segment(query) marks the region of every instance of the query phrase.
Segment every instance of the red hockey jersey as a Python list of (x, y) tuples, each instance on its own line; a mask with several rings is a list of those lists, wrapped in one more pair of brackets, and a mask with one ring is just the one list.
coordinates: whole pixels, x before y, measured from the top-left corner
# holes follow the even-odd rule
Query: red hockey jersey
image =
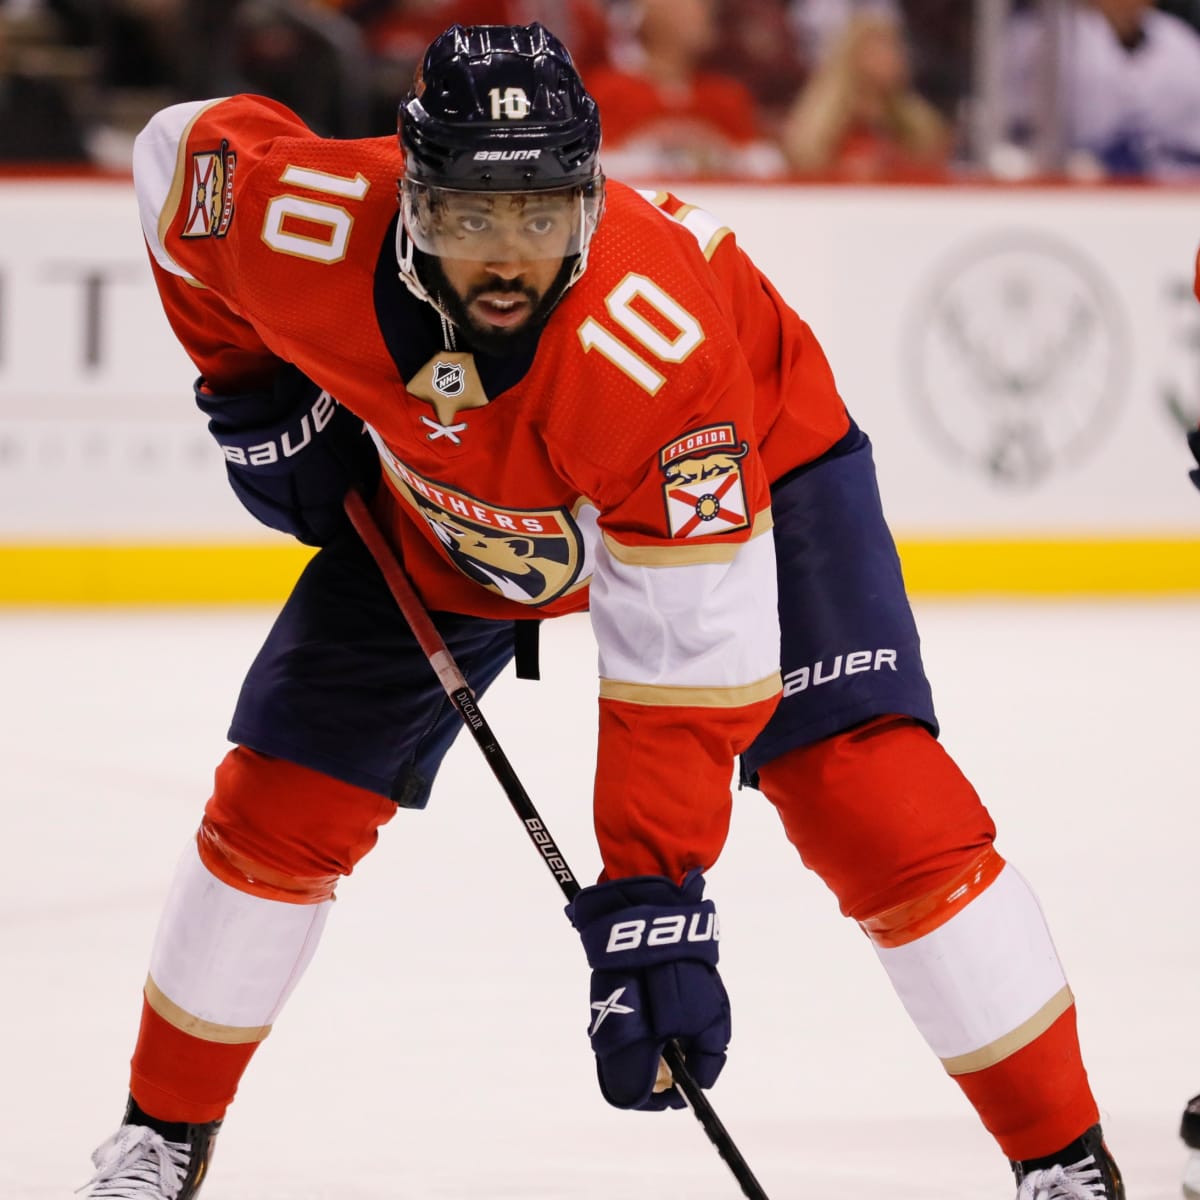
[(822, 453), (848, 430), (848, 419), (816, 339), (716, 219), (667, 195), (640, 193), (611, 180), (586, 271), (556, 307), (526, 367), (518, 375), (441, 342), (436, 313), (398, 284), (393, 246), (402, 155), (395, 138), (337, 141), (317, 138), (292, 112), (260, 96), (175, 105), (156, 116), (137, 140), (135, 179), (142, 222), (167, 318), (212, 391), (230, 394), (268, 385), (280, 360), (290, 362), (368, 424), (380, 451), (386, 488), (377, 510), (428, 607), (498, 618), (547, 617), (589, 608), (599, 650), (599, 736), (595, 790), (597, 828), (607, 876), (660, 872), (674, 877), (715, 860), (727, 833), (733, 760), (768, 719), (780, 693), (778, 623), (769, 483)]

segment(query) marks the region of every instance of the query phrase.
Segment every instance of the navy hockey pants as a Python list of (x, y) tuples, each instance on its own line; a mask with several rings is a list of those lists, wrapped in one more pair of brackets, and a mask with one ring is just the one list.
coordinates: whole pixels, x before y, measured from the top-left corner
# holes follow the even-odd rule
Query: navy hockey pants
[[(402, 807), (424, 807), (440, 764), (462, 725), (401, 615), (375, 564), (352, 533), (319, 550), (305, 569), (246, 676), (229, 733), (230, 740), (391, 798)], [(854, 427), (828, 454), (783, 478), (773, 489), (774, 534), (778, 561), (784, 696), (774, 716), (743, 757), (742, 781), (753, 785), (758, 767), (779, 755), (882, 714), (912, 715), (936, 733), (936, 719), (893, 541), (882, 514), (869, 440)], [(481, 696), (514, 656), (514, 623), (436, 612), (432, 618), (475, 693)]]

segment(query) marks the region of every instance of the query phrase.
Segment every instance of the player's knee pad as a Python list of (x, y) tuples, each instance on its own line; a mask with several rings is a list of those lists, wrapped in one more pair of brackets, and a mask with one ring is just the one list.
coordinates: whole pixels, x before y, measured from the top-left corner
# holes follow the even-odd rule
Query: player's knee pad
[(202, 862), (213, 875), (241, 891), (265, 898), (303, 904), (318, 903), (331, 897), (339, 877), (350, 873), (356, 863), (375, 845), (379, 828), (395, 813), (395, 804), (384, 797), (301, 766), (236, 746), (217, 768), (214, 792), (207, 805), (197, 840)]
[(908, 717), (888, 716), (794, 750), (760, 768), (760, 788), (777, 808), (787, 833), (806, 865), (819, 874), (837, 897), (843, 913), (863, 923), (892, 912), (894, 920), (918, 919), (922, 904), (937, 905), (980, 870), (996, 872), (1002, 864), (991, 847), (995, 828), (979, 797), (955, 763), (926, 728)]

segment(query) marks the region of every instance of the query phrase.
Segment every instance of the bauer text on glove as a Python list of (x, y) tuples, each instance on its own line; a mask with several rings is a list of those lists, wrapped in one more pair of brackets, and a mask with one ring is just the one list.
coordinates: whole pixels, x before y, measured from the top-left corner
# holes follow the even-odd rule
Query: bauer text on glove
[(719, 927), (713, 903), (703, 899), (704, 879), (699, 871), (692, 871), (680, 886), (663, 876), (646, 876), (615, 880), (583, 889), (565, 909), (583, 942), (592, 971), (589, 1028), (602, 1094), (615, 1107), (649, 1109), (684, 1106), (678, 1087), (654, 1091), (665, 1043), (676, 1040), (696, 1081), (701, 1087), (712, 1087), (724, 1064), (731, 1031), (729, 1001), (717, 971)]
[(380, 469), (377, 452), (361, 420), (292, 366), (283, 363), (271, 390), (230, 395), (212, 394), (200, 380), (195, 387), (196, 403), (209, 418), (209, 429), (223, 451), (229, 481), (242, 504), (263, 524), (291, 535), (308, 545), (323, 545), (349, 526), (341, 503), (346, 492), (352, 486), (369, 495), (378, 483)]

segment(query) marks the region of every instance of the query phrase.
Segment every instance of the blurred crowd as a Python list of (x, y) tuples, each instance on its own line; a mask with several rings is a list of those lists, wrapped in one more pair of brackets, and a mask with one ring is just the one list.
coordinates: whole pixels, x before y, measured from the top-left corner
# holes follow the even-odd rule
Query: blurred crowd
[(345, 137), (388, 135), (424, 45), (446, 25), (543, 21), (566, 41), (602, 111), (606, 170), (627, 178), (820, 179), (866, 181), (1058, 174), (1076, 178), (1200, 179), (1200, 0), (613, 0), (0, 0), (0, 159), (8, 163), (65, 163), (125, 170), (135, 133), (154, 110), (177, 100), (253, 90), (286, 102), (322, 135)]

